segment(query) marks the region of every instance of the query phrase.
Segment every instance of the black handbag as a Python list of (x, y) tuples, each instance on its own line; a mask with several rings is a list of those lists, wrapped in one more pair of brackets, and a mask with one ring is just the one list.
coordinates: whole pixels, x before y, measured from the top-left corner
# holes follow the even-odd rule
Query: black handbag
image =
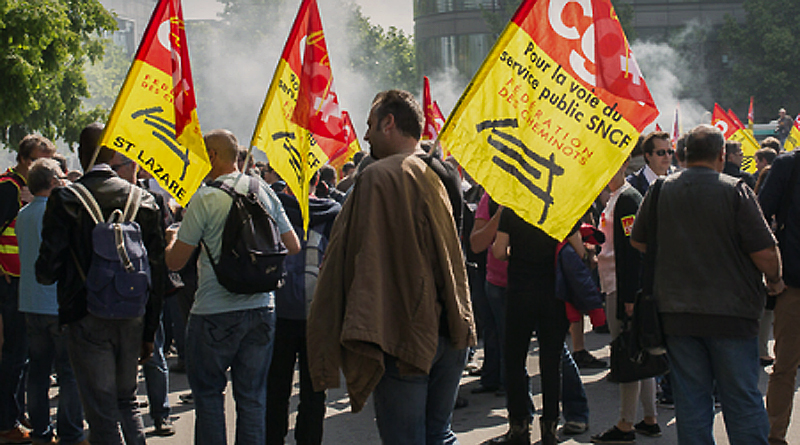
[(666, 349), (666, 344), (662, 328), (661, 318), (658, 311), (657, 302), (653, 295), (640, 291), (636, 296), (631, 324), (631, 341), (636, 347), (653, 352), (663, 353)]
[(651, 354), (648, 349), (643, 349), (636, 344), (633, 331), (627, 319), (623, 324), (622, 332), (611, 342), (611, 370), (607, 380), (616, 383), (628, 383), (666, 374), (669, 370), (669, 363), (666, 353)]

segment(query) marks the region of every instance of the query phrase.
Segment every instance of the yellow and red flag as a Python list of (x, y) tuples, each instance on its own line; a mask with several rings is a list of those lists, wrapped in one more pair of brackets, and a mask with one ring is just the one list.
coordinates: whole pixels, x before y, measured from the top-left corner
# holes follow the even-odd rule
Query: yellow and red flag
[(346, 138), (346, 145), (342, 146), (336, 153), (334, 153), (328, 163), (333, 166), (340, 173), (343, 165), (347, 162), (351, 160), (354, 154), (361, 151), (361, 149), (356, 132), (349, 114), (348, 112), (342, 110), (342, 115), (344, 119), (344, 130)]
[(303, 0), (277, 67), (259, 116), (250, 146), (263, 150), (269, 160), (270, 164), (285, 181), (300, 203), (305, 229), (308, 223), (308, 198), (311, 174), (331, 159), (336, 152), (347, 144), (344, 123), (333, 84), (332, 72), (320, 16), (316, 0)]
[(751, 134), (753, 134), (754, 130), (754, 98), (755, 97), (751, 96), (750, 101), (747, 119), (748, 117), (748, 128)]
[(578, 2), (554, 0), (526, 0), (520, 6), (450, 115), (439, 137), (463, 167), (501, 204), (511, 208), (527, 221), (559, 240), (563, 239), (629, 155), (643, 129), (654, 120), (658, 112), (609, 0), (589, 0)]
[(783, 147), (787, 151), (791, 151), (800, 145), (800, 114), (798, 114), (795, 119), (789, 135), (786, 140)]
[(740, 170), (750, 173), (755, 172), (755, 153), (760, 147), (747, 133), (737, 116), (733, 112), (728, 113), (716, 103), (712, 115), (712, 124), (722, 132), (726, 140), (739, 141), (742, 145), (742, 149), (744, 156)]
[(180, 0), (160, 0), (156, 6), (132, 65), (112, 110), (100, 143), (124, 154), (150, 173), (181, 205), (185, 206), (211, 168), (199, 124), (182, 9)]

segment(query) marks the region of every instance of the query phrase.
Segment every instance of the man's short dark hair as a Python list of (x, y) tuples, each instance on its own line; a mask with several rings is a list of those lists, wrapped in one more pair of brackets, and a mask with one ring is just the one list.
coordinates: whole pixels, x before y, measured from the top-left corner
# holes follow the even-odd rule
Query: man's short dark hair
[(691, 163), (701, 161), (714, 161), (718, 159), (725, 145), (725, 140), (723, 135), (720, 130), (712, 126), (703, 124), (696, 127), (689, 132), (686, 143), (686, 156), (687, 162)]
[(318, 170), (320, 175), (320, 180), (323, 181), (329, 185), (334, 185), (336, 182), (336, 172), (335, 168), (329, 165), (324, 165)]
[(362, 160), (362, 159), (368, 155), (365, 151), (359, 151), (353, 155), (352, 160), (353, 164), (357, 167)]
[(353, 162), (347, 161), (342, 167), (342, 171), (345, 176), (349, 175), (356, 167), (356, 166)]
[(770, 136), (761, 141), (760, 146), (763, 148), (772, 148), (777, 154), (781, 148), (780, 140), (772, 136)]
[(769, 147), (765, 147), (760, 149), (755, 152), (756, 159), (761, 160), (765, 160), (769, 166), (771, 165), (777, 156), (777, 152), (773, 149)]
[(640, 134), (635, 145), (634, 146), (631, 153), (630, 154), (631, 157), (642, 156), (643, 154), (642, 146), (644, 139), (644, 135)]
[(88, 172), (89, 165), (92, 161), (95, 151), (98, 151), (94, 164), (107, 163), (113, 158), (115, 152), (107, 147), (101, 147), (98, 149), (99, 142), (104, 128), (104, 124), (97, 122), (87, 125), (81, 132), (79, 138), (78, 152), (81, 165), (85, 172)]
[(65, 175), (68, 173), (69, 169), (67, 165), (67, 161), (65, 157), (61, 154), (59, 153), (55, 153), (52, 157), (59, 165), (62, 171)]
[(725, 141), (725, 151), (726, 157), (734, 154), (738, 154), (741, 150), (742, 145), (740, 141), (730, 140)]
[(676, 158), (681, 162), (686, 162), (686, 140), (689, 134), (683, 134), (676, 142)]
[(395, 125), (402, 134), (406, 135), (418, 140), (421, 138), (422, 130), (424, 123), (424, 115), (421, 107), (412, 94), (406, 91), (400, 90), (389, 90), (378, 93), (373, 100), (373, 106), (375, 110), (376, 122), (379, 124), (386, 116), (390, 114), (394, 116)]
[(27, 184), (31, 193), (35, 195), (50, 188), (53, 179), (62, 176), (63, 174), (57, 161), (49, 158), (40, 158), (32, 163), (27, 176)]
[(50, 140), (42, 136), (34, 134), (28, 134), (19, 142), (17, 157), (17, 161), (28, 159), (32, 159), (34, 152), (38, 149), (44, 150), (49, 155), (55, 154), (55, 146)]
[(643, 153), (652, 154), (655, 148), (655, 140), (660, 139), (669, 142), (670, 138), (669, 134), (663, 131), (654, 131), (646, 135), (642, 143), (642, 149)]

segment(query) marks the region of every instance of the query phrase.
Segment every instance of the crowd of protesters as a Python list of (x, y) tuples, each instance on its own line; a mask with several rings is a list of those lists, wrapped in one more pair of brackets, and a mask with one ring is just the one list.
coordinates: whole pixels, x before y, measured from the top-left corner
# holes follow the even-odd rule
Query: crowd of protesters
[[(613, 341), (628, 325), (645, 278), (646, 254), (652, 259), (652, 287), (661, 314), (671, 372), (664, 376), (619, 384), (619, 420), (609, 429), (590, 437), (593, 443), (635, 443), (637, 435), (660, 436), (656, 403), (675, 407), (679, 444), (711, 444), (714, 407), (720, 405), (731, 444), (786, 444), (800, 351), (800, 255), (800, 154), (781, 152), (781, 140), (769, 136), (754, 155), (755, 174), (742, 171), (743, 148), (709, 125), (697, 126), (674, 144), (666, 132), (644, 134), (631, 154), (566, 240), (556, 240), (496, 201), (432, 143), (420, 143), (423, 119), (419, 103), (406, 91), (379, 92), (370, 107), (367, 134), (371, 154), (359, 153), (339, 170), (326, 165), (312, 176), (306, 227), (298, 198), (268, 163), (254, 162), (229, 130), (213, 130), (204, 136), (211, 167), (208, 178), (241, 193), (253, 193), (272, 217), (287, 251), (285, 284), (274, 292), (242, 294), (229, 291), (214, 274), (231, 199), (219, 186), (202, 186), (184, 210), (130, 159), (98, 144), (104, 126), (92, 123), (81, 133), (78, 153), (84, 173), (69, 172), (49, 139), (30, 134), (19, 143), (17, 164), (0, 177), (0, 284), (2, 360), (0, 364), (0, 443), (143, 444), (146, 436), (136, 397), (138, 369), (142, 365), (154, 435), (174, 435), (168, 398), (169, 372), (186, 373), (192, 392), (181, 400), (194, 404), (196, 444), (226, 444), (224, 396), (229, 374), (236, 406), (236, 443), (282, 444), (289, 432), (289, 403), (296, 364), (299, 369), (299, 404), (293, 431), (298, 444), (322, 443), (326, 390), (338, 386), (343, 374), (354, 413), (372, 396), (380, 439), (389, 444), (458, 444), (451, 426), (453, 410), (467, 403), (457, 392), (480, 338), (484, 359), (473, 394), (493, 394), (506, 400), (509, 429), (490, 443), (530, 444), (535, 410), (527, 361), (531, 336), (537, 336), (543, 406), (538, 422), (541, 444), (558, 444), (559, 435), (580, 435), (589, 430), (589, 408), (579, 369), (609, 366), (583, 348), (584, 315)], [(122, 319), (104, 319), (86, 307), (96, 221), (70, 183), (80, 184), (97, 202), (103, 220), (139, 199), (135, 215), (148, 256), (150, 285), (143, 315)], [(759, 369), (772, 365), (765, 405), (757, 386)], [(580, 284), (566, 297), (562, 281), (567, 274)], [(51, 417), (50, 386), (58, 384), (56, 415)], [(178, 357), (170, 370), (164, 356), (174, 347)], [(774, 330), (774, 355), (767, 347)]]

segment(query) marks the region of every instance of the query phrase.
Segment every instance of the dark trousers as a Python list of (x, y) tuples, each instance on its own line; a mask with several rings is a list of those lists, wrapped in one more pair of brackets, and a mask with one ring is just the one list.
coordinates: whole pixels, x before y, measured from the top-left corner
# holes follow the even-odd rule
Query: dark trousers
[(9, 284), (4, 277), (0, 276), (0, 315), (2, 313), (4, 342), (2, 348), (2, 357), (0, 361), (0, 431), (10, 430), (15, 427), (23, 416), (25, 411), (25, 376), (27, 365), (27, 355), (28, 347), (25, 317), (18, 309), (19, 301), (18, 294), (19, 278), (11, 278)]
[(143, 445), (145, 441), (141, 416), (135, 401), (137, 386), (138, 363), (144, 326), (142, 317), (128, 320), (101, 319), (90, 314), (82, 319), (68, 325), (68, 347), (70, 359), (77, 382), (86, 420), (89, 424), (91, 443), (109, 445)]
[(325, 392), (315, 392), (310, 378), (306, 350), (306, 321), (277, 318), (272, 362), (270, 366), (267, 383), (266, 444), (284, 444), (284, 439), (288, 431), (289, 402), (291, 394), (295, 364), (299, 359), (300, 387), (300, 399), (295, 428), (295, 439), (297, 444), (321, 444), (323, 434), (323, 422), (325, 414)]
[(533, 403), (530, 394), (526, 364), (531, 335), (536, 331), (539, 344), (539, 361), (543, 401), (543, 420), (556, 421), (559, 417), (559, 393), (561, 386), (560, 363), (564, 340), (569, 326), (563, 302), (555, 298), (553, 291), (542, 291), (549, 286), (523, 287), (514, 287), (510, 281), (507, 294), (505, 348), (504, 352), (506, 364), (505, 371), (508, 415), (511, 421), (520, 422), (531, 419)]

